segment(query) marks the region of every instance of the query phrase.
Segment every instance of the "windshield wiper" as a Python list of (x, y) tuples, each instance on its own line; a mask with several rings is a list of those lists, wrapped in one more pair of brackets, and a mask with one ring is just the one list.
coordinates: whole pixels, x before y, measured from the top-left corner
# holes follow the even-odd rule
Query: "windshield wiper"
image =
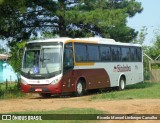
[(49, 74), (51, 73), (49, 71), (47, 65), (45, 65), (48, 75)]

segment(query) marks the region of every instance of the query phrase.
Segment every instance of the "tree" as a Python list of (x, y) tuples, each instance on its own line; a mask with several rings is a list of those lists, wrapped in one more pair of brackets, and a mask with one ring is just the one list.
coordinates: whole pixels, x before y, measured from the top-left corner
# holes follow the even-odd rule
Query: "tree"
[(2, 4), (4, 0), (0, 0), (0, 4)]
[(0, 13), (2, 16), (0, 19), (3, 26), (0, 30), (0, 35), (1, 37), (10, 39), (11, 41), (14, 40), (18, 42), (24, 40), (26, 40), (34, 36), (37, 37), (39, 33), (43, 34), (44, 33), (49, 32), (53, 34), (58, 34), (59, 36), (80, 37), (92, 36), (97, 35), (102, 37), (106, 37), (113, 38), (119, 41), (124, 42), (129, 42), (137, 36), (137, 32), (133, 29), (129, 27), (127, 27), (126, 22), (128, 17), (133, 17), (136, 13), (140, 13), (142, 10), (141, 3), (137, 2), (134, 0), (16, 0), (12, 2), (9, 0), (5, 0), (0, 6)]
[(16, 42), (9, 44), (11, 45), (11, 49), (12, 53), (11, 51), (11, 56), (9, 60), (10, 63), (16, 72), (20, 72), (21, 66), (21, 62), (23, 53), (23, 49), (26, 43), (26, 41), (21, 41), (23, 42), (15, 43)]
[(6, 53), (6, 49), (5, 49), (2, 47), (0, 47), (0, 54), (2, 54)]
[[(147, 32), (147, 28), (145, 27), (143, 27), (140, 31), (138, 35), (132, 42), (132, 43), (141, 44), (142, 45), (144, 43), (146, 36), (148, 33)], [(143, 48), (145, 48), (144, 45)]]
[[(155, 37), (153, 41), (153, 45), (151, 46), (144, 46), (146, 47), (142, 49), (145, 49), (142, 51), (154, 60), (160, 60), (160, 35), (159, 31), (156, 35), (155, 33)], [(146, 59), (145, 56), (143, 62), (144, 60), (144, 75), (145, 79), (149, 80), (150, 79), (149, 64), (149, 59)], [(155, 69), (160, 68), (160, 64), (152, 64), (152, 66), (151, 67)]]
[(159, 58), (157, 58), (160, 54), (160, 34), (157, 34), (155, 37), (154, 41), (153, 42), (153, 46), (151, 46), (147, 49), (149, 50), (146, 50), (146, 53), (150, 55), (149, 56), (153, 59), (160, 60), (160, 56)]
[[(76, 4), (77, 6), (73, 8), (69, 11), (66, 11), (65, 17), (70, 19), (66, 19), (67, 26), (68, 25), (70, 25), (69, 31), (71, 35), (69, 36), (78, 37), (82, 37), (88, 35), (98, 35), (102, 37), (108, 37), (123, 42), (129, 42), (134, 38), (136, 37), (138, 32), (135, 32), (135, 30), (130, 28), (126, 26), (126, 18), (129, 17), (133, 17), (137, 12), (141, 12), (142, 11), (141, 4), (137, 2), (134, 0), (129, 1), (127, 0), (91, 0), (83, 0), (83, 2), (81, 1), (82, 2)], [(67, 22), (70, 20), (72, 22)]]
[(22, 0), (16, 0), (12, 1), (8, 0), (3, 0), (3, 2), (1, 2), (0, 7), (0, 26), (1, 24), (0, 29), (0, 38), (2, 39), (6, 39), (15, 40), (14, 38), (15, 36), (20, 34), (24, 27), (18, 28), (18, 26), (22, 25), (19, 23), (21, 19), (20, 14), (22, 12), (24, 5), (24, 1)]

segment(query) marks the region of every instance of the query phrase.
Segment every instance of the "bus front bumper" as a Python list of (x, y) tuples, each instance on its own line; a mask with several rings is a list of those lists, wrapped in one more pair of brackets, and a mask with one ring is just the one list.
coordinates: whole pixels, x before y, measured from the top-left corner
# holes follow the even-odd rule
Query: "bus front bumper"
[(53, 84), (45, 85), (28, 85), (30, 84), (24, 85), (25, 84), (21, 83), (21, 91), (25, 93), (45, 93), (58, 94), (62, 93), (62, 90), (60, 84), (61, 86), (60, 81), (59, 83), (52, 85)]

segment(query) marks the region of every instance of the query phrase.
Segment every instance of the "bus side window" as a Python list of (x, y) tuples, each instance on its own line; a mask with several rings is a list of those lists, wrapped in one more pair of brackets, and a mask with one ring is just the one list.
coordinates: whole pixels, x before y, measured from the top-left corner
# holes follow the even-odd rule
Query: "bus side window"
[(112, 61), (121, 61), (121, 58), (120, 47), (116, 46), (112, 46), (111, 48), (112, 56)]
[(135, 47), (134, 50), (134, 61), (137, 61), (137, 51)]
[(103, 61), (107, 61), (107, 57), (106, 48), (105, 46), (100, 46), (100, 51), (101, 57), (100, 55), (101, 59), (102, 63)]
[(98, 46), (94, 45), (87, 45), (88, 51), (88, 61), (100, 61), (99, 54), (99, 50)]
[(108, 46), (100, 46), (100, 52), (101, 56), (100, 54), (100, 59), (102, 62), (105, 61), (110, 61), (111, 60), (110, 47)]
[(123, 47), (121, 48), (122, 56), (122, 61), (124, 61), (129, 62), (130, 58), (130, 52), (128, 47)]
[(132, 62), (136, 61), (135, 53), (134, 48), (130, 48), (130, 52), (131, 60)]
[(142, 53), (140, 52), (142, 52), (141, 49), (142, 48), (135, 47), (133, 48), (131, 48), (131, 61), (140, 62), (142, 61)]
[(82, 44), (79, 44), (75, 43), (75, 58), (76, 62), (86, 62), (87, 60), (87, 49), (86, 45)]
[(69, 68), (74, 66), (73, 54), (72, 47), (71, 43), (69, 44), (67, 44), (64, 49), (64, 67), (68, 67), (66, 68), (70, 67)]
[(142, 60), (142, 56), (141, 53), (142, 55), (141, 51), (142, 53), (141, 48), (137, 48), (137, 52), (138, 62), (141, 62)]

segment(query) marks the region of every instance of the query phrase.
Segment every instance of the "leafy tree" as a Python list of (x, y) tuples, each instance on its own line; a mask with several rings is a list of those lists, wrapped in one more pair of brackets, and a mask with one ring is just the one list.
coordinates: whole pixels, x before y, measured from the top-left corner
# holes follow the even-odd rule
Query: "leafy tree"
[(137, 2), (134, 0), (129, 1), (127, 0), (89, 0), (83, 0), (79, 3), (77, 3), (77, 6), (73, 8), (69, 11), (66, 11), (66, 22), (68, 26), (69, 24), (71, 28), (69, 28), (70, 36), (77, 37), (82, 37), (88, 35), (98, 35), (102, 37), (108, 37), (123, 42), (129, 42), (134, 38), (136, 37), (137, 33), (135, 30), (130, 28), (126, 26), (126, 18), (129, 17), (133, 17), (137, 12), (141, 12), (142, 11), (141, 4)]
[(0, 4), (2, 4), (4, 0), (0, 0)]
[[(145, 53), (154, 60), (160, 60), (160, 35), (158, 32), (155, 36), (153, 43), (153, 45), (151, 46), (145, 46), (144, 49), (144, 53)], [(144, 75), (145, 79), (149, 80), (150, 76), (149, 69), (149, 60), (144, 57)], [(160, 69), (160, 64), (152, 64), (152, 68), (155, 69)]]
[(0, 54), (6, 53), (6, 50), (2, 47), (0, 47)]
[(155, 37), (155, 39), (153, 41), (153, 46), (148, 47), (148, 49), (146, 51), (147, 55), (148, 53), (150, 57), (154, 60), (160, 60), (160, 57), (158, 57), (160, 54), (160, 34), (156, 34)]
[[(144, 43), (146, 36), (148, 33), (147, 32), (147, 28), (145, 27), (143, 27), (140, 31), (138, 35), (132, 42), (132, 43), (141, 44), (142, 45)], [(143, 50), (144, 49), (147, 47), (143, 46)]]
[(21, 28), (17, 28), (22, 24), (20, 24), (21, 20), (20, 13), (22, 12), (24, 4), (24, 1), (22, 0), (13, 0), (15, 1), (7, 0), (3, 0), (3, 1), (0, 5), (0, 16), (1, 14), (0, 19), (0, 38), (3, 39), (8, 39), (12, 41), (16, 39), (13, 38), (17, 35), (17, 38), (19, 34), (20, 34), (24, 27), (22, 25)]
[(5, 0), (0, 6), (0, 14), (3, 16), (0, 18), (2, 26), (0, 36), (12, 40), (20, 41), (28, 39), (34, 36), (37, 37), (39, 33), (44, 33), (49, 32), (53, 34), (57, 34), (61, 36), (78, 37), (82, 37), (98, 35), (102, 37), (106, 37), (113, 38), (119, 41), (124, 42), (129, 42), (136, 37), (137, 33), (133, 28), (127, 27), (126, 22), (127, 17), (133, 17), (137, 13), (142, 11), (141, 3), (137, 2), (134, 0), (16, 0), (11, 2), (10, 0)]
[(23, 51), (23, 49), (26, 43), (26, 41), (21, 42), (16, 43), (14, 42), (13, 44), (13, 42), (9, 45), (11, 45), (11, 52), (12, 50), (11, 54), (11, 58), (9, 60), (10, 63), (16, 72), (20, 72), (21, 67), (21, 63)]
[[(0, 44), (0, 54), (2, 54), (6, 53), (6, 49)], [(1, 43), (1, 42), (0, 41), (0, 43)]]

